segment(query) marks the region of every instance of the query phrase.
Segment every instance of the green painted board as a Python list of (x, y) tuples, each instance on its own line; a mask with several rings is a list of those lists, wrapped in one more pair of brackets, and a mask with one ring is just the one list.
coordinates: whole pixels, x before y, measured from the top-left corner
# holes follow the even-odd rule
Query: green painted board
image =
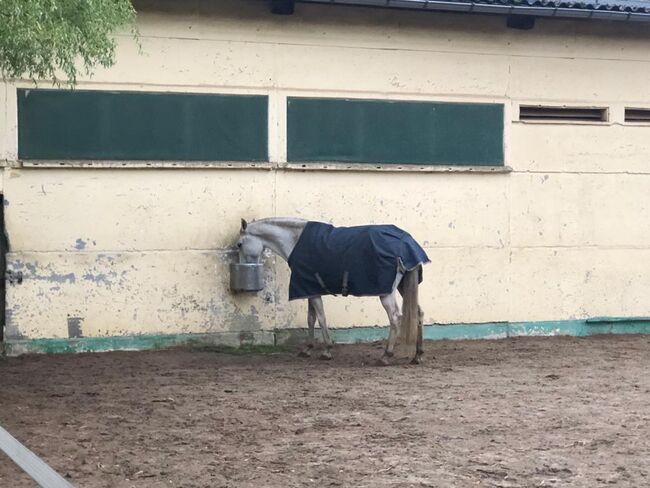
[(101, 91), (87, 90), (50, 90), (18, 89), (18, 123), (19, 155), (20, 159), (67, 160), (165, 160), (188, 161), (264, 161), (268, 159), (268, 104), (266, 96)]
[[(256, 331), (251, 333), (227, 332), (198, 334), (142, 335), (78, 338), (55, 338), (24, 340), (9, 340), (1, 344), (6, 355), (16, 355), (34, 353), (66, 353), (99, 352), (115, 350), (136, 350), (157, 349), (182, 345), (219, 345), (233, 347), (270, 347), (292, 343), (300, 343), (307, 338), (307, 330), (294, 328), (271, 331)], [(586, 320), (567, 320), (528, 322), (499, 322), (472, 324), (448, 324), (426, 325), (423, 331), (424, 339), (431, 340), (501, 339), (499, 338), (526, 336), (553, 336), (562, 335), (580, 337), (604, 334), (650, 334), (650, 321), (641, 321), (633, 317), (627, 321), (622, 317), (615, 322), (608, 323), (588, 324)], [(348, 343), (382, 341), (388, 337), (388, 328), (384, 326), (374, 327), (338, 328), (330, 330), (336, 343)]]
[(619, 323), (650, 323), (650, 317), (644, 316), (638, 317), (598, 317), (588, 318), (586, 321), (587, 324), (599, 324), (612, 323), (610, 324)]
[(503, 140), (504, 120), (504, 109), (502, 104), (424, 102), (345, 99), (289, 97), (287, 118), (288, 160), (303, 162), (332, 161), (366, 163), (502, 166), (504, 162)]
[(427, 340), (442, 340), (455, 339), (459, 340), (466, 339), (498, 339), (508, 337), (508, 323), (499, 323), (462, 324), (444, 325), (439, 325), (425, 326), (423, 330), (423, 338)]

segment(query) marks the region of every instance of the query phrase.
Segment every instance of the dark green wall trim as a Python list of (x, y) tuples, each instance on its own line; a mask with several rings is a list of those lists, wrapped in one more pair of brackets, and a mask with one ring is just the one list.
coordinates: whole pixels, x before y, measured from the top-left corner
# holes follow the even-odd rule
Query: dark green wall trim
[(4, 343), (4, 352), (8, 355), (14, 355), (38, 353), (69, 353), (102, 352), (117, 350), (139, 350), (160, 349), (184, 345), (215, 345), (233, 347), (238, 347), (256, 345), (275, 345), (275, 337), (273, 331), (258, 331), (254, 332), (229, 332), (202, 334), (149, 334), (122, 336), (78, 338), (74, 339), (62, 338), (54, 338), (8, 341)]
[(650, 322), (650, 317), (594, 317), (586, 320), (586, 324), (604, 324), (627, 323), (639, 323)]
[(268, 157), (268, 98), (264, 96), (117, 91), (18, 89), (18, 150), (20, 159), (61, 160), (257, 161), (266, 161)]
[[(275, 346), (294, 343), (304, 340), (306, 333), (306, 329), (278, 329), (274, 331), (232, 332), (201, 334), (137, 335), (127, 336), (68, 339), (59, 338), (9, 341), (4, 343), (4, 352), (8, 355), (17, 355), (35, 353), (63, 353), (102, 352), (116, 350), (139, 350), (156, 349), (187, 345), (207, 345), (237, 347), (262, 346)], [(500, 322), (468, 324), (429, 325), (424, 328), (424, 337), (429, 340), (498, 339), (522, 336), (549, 336), (562, 335), (582, 337), (605, 334), (650, 334), (650, 317), (610, 318), (605, 322), (597, 319), (529, 322)], [(338, 343), (350, 343), (380, 341), (387, 337), (387, 327), (357, 327), (333, 329), (333, 338)]]
[(289, 163), (309, 161), (441, 165), (499, 166), (504, 164), (503, 136), (504, 126), (504, 108), (502, 104), (405, 101), (291, 97), (287, 101), (287, 145)]

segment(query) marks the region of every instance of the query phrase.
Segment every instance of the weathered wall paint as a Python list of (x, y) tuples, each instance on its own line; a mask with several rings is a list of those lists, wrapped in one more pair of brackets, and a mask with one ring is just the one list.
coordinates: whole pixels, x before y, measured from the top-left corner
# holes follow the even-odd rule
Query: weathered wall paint
[[(237, 235), (240, 218), (291, 215), (344, 225), (393, 222), (409, 230), (425, 247), (434, 262), (427, 266), (421, 295), (428, 323), (489, 323), (578, 320), (597, 315), (650, 316), (650, 171), (646, 156), (650, 149), (650, 126), (623, 124), (623, 108), (650, 106), (650, 33), (640, 25), (539, 19), (533, 31), (508, 30), (502, 17), (435, 14), (299, 4), (293, 17), (270, 16), (265, 1), (141, 1), (142, 56), (128, 36), (119, 37), (118, 65), (81, 81), (80, 88), (219, 93), (261, 94), (269, 96), (269, 159), (279, 164), (286, 161), (286, 98), (299, 96), (505, 103), (505, 164), (513, 168), (511, 174), (396, 173), (211, 169), (72, 169), (4, 168), (7, 228), (11, 242), (9, 269), (24, 272), (23, 284), (9, 286), (7, 338), (67, 338), (77, 322), (84, 337), (125, 337), (135, 334), (224, 334), (236, 341), (242, 332), (262, 337), (274, 329), (305, 326), (305, 303), (287, 303), (288, 270), (284, 263), (268, 259), (265, 291), (255, 296), (230, 294), (227, 288), (229, 251)], [(581, 104), (610, 107), (610, 121), (603, 124), (549, 124), (517, 122), (518, 103)], [(326, 307), (331, 324), (338, 328), (386, 324), (386, 318), (377, 299), (327, 298)], [(0, 85), (0, 159), (16, 160), (16, 85)]]

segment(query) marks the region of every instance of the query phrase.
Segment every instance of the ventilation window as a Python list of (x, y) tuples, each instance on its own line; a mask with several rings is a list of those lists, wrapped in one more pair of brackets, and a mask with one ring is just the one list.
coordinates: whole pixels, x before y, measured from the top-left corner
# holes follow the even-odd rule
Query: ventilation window
[(539, 121), (562, 122), (603, 122), (607, 121), (608, 112), (606, 108), (587, 108), (565, 107), (535, 106), (520, 106), (520, 115), (519, 119), (522, 121)]
[(650, 109), (626, 108), (625, 111), (625, 122), (637, 122), (650, 123)]

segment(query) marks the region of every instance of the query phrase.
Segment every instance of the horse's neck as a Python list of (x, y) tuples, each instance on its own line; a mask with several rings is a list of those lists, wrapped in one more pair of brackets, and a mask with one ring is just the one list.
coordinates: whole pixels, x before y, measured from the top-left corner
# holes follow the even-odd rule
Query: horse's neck
[(261, 239), (265, 246), (287, 261), (308, 221), (297, 219), (279, 219), (265, 219), (249, 224), (247, 231)]

